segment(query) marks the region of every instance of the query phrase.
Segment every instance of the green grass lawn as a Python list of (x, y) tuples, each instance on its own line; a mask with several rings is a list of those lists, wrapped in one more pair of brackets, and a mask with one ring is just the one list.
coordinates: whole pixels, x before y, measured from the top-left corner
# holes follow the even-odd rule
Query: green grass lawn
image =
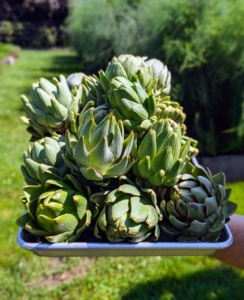
[[(43, 77), (49, 79), (61, 73), (65, 75), (75, 71), (81, 71), (77, 59), (73, 53), (66, 51), (22, 51), (20, 57), (14, 66), (5, 66), (0, 79), (0, 126), (1, 130), (0, 139), (1, 150), (0, 155), (0, 200), (1, 225), (0, 238), (0, 299), (6, 300), (63, 299), (117, 299), (132, 300), (195, 299), (230, 299), (237, 300), (243, 298), (244, 288), (244, 272), (223, 264), (218, 261), (208, 257), (146, 257), (88, 258), (47, 258), (35, 256), (31, 253), (22, 249), (17, 245), (16, 238), (18, 229), (15, 220), (23, 213), (23, 207), (19, 199), (22, 195), (22, 187), (24, 183), (20, 169), (23, 151), (28, 147), (29, 134), (25, 131), (25, 125), (21, 122), (20, 117), (23, 113), (20, 95), (25, 94), (29, 97), (29, 90), (32, 83)], [(233, 189), (232, 200), (240, 204), (237, 213), (244, 214), (244, 201), (243, 197), (244, 181), (227, 185)]]

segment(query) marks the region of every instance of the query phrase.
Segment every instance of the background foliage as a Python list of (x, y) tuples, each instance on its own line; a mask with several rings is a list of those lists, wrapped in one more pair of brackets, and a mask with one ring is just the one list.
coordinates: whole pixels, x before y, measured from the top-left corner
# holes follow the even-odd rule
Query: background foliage
[(106, 65), (112, 56), (127, 53), (158, 58), (164, 62), (172, 72), (173, 82), (172, 97), (183, 105), (187, 114), (188, 134), (198, 139), (201, 154), (212, 155), (230, 153), (243, 153), (244, 143), (244, 87), (243, 83), (244, 67), (244, 24), (243, 20), (244, 10), (244, 2), (240, 0), (207, 0), (203, 1), (195, 0), (166, 0), (162, 1), (154, 0), (148, 1), (144, 0), (136, 1), (90, 0), (92, 1), (77, 0), (71, 9), (67, 23), (71, 44), (79, 55), (84, 65), (86, 72), (95, 72)]
[(0, 0), (0, 41), (8, 43), (14, 43), (22, 47), (29, 48), (49, 48), (55, 46), (65, 46), (67, 41), (63, 26), (64, 21), (68, 13), (68, 4), (69, 0)]

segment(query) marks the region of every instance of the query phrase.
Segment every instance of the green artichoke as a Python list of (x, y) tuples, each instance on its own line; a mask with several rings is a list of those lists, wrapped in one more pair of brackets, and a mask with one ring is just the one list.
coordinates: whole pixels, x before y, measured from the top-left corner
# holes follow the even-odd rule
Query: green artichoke
[(89, 225), (91, 221), (91, 211), (89, 207), (89, 204), (84, 192), (74, 177), (69, 176), (69, 182), (48, 180), (45, 185), (45, 192), (41, 194), (38, 198), (31, 200), (28, 196), (22, 197), (22, 202), (25, 207), (26, 213), (17, 220), (17, 225), (25, 229), (36, 236), (43, 237), (49, 242), (53, 243), (58, 242), (74, 242)]
[(190, 140), (190, 145), (187, 156), (188, 156), (189, 160), (190, 159), (198, 155), (199, 151), (198, 147), (197, 149), (198, 141), (187, 136), (183, 135), (181, 141), (182, 146), (184, 146), (187, 141)]
[(186, 115), (183, 111), (183, 107), (180, 106), (178, 102), (174, 102), (170, 101), (169, 97), (165, 97), (161, 99), (161, 100), (156, 106), (155, 116), (156, 116), (158, 120), (167, 118), (171, 119), (177, 123), (182, 124), (184, 123), (186, 116)]
[[(21, 166), (21, 170), (25, 178), (26, 184), (33, 185), (44, 184), (46, 179), (48, 178), (48, 174), (52, 173), (57, 178), (63, 178), (69, 171), (62, 158), (62, 155), (66, 153), (65, 137), (61, 136), (55, 136), (51, 137), (46, 137), (35, 142), (33, 146), (29, 146), (28, 150), (23, 154), (24, 165)], [(47, 173), (47, 169), (49, 172)]]
[(94, 76), (85, 76), (82, 81), (82, 92), (81, 103), (83, 107), (90, 101), (93, 101), (95, 106), (97, 107), (98, 106), (105, 104), (104, 93), (104, 92), (98, 78), (97, 78)]
[(53, 137), (46, 137), (35, 142), (33, 146), (29, 146), (27, 152), (24, 152), (23, 159), (24, 163), (21, 167), (21, 170), (27, 184), (27, 185), (23, 187), (25, 194), (28, 194), (31, 199), (38, 197), (44, 190), (45, 182), (49, 179), (56, 179), (60, 180), (64, 178), (70, 171), (63, 161), (62, 156), (66, 153), (66, 149), (65, 138), (62, 136), (55, 136)]
[(71, 92), (76, 94), (78, 89), (79, 89), (80, 85), (81, 87), (83, 77), (86, 76), (84, 73), (80, 72), (81, 73), (74, 73), (69, 75), (66, 80), (68, 85)]
[(135, 130), (146, 130), (156, 121), (156, 117), (153, 117), (155, 113), (156, 107), (156, 100), (152, 91), (148, 95), (139, 83), (133, 83), (126, 79), (122, 77), (115, 77), (110, 84), (110, 89), (107, 94), (106, 102), (111, 110), (113, 111), (117, 118), (122, 120), (125, 127), (128, 131)]
[[(112, 80), (116, 77), (122, 77), (127, 79), (130, 81), (135, 81), (135, 75), (137, 74), (140, 78), (143, 83), (143, 88), (147, 88), (148, 84), (150, 86), (153, 81), (153, 75), (151, 70), (144, 62), (145, 58), (141, 57), (136, 57), (132, 55), (120, 55), (117, 59), (115, 56), (109, 64), (104, 74), (103, 70), (99, 72), (99, 78), (104, 91), (106, 93), (109, 89), (109, 85)], [(157, 81), (154, 81), (153, 85), (156, 87)]]
[(132, 170), (134, 175), (147, 181), (152, 185), (157, 186), (163, 185), (164, 186), (173, 186), (178, 180), (178, 176), (181, 170), (189, 159), (187, 156), (191, 142), (190, 138), (182, 147), (181, 142), (182, 134), (180, 125), (169, 119), (162, 119), (157, 122), (154, 125), (144, 136), (138, 148), (137, 161)]
[(151, 60), (146, 60), (145, 63), (150, 67), (151, 67), (153, 75), (153, 78), (158, 80), (156, 89), (158, 90), (157, 97), (158, 95), (162, 96), (167, 95), (170, 93), (171, 85), (171, 75), (169, 71), (168, 70), (167, 66), (163, 64), (160, 60), (156, 59), (149, 59)]
[(164, 219), (161, 224), (161, 228), (164, 232), (178, 236), (177, 237), (180, 242), (200, 240), (206, 242), (218, 241), (220, 231), (228, 220), (230, 215), (233, 214), (237, 207), (236, 204), (228, 200), (230, 193), (230, 189), (225, 189), (225, 177), (224, 173), (218, 173), (217, 175), (213, 176), (201, 166), (194, 166), (188, 163), (187, 167), (188, 171), (179, 177), (179, 181), (176, 185), (172, 187), (161, 202), (159, 207), (163, 210)]
[(157, 205), (157, 201), (156, 196), (153, 190), (142, 188), (140, 189), (135, 186), (127, 184), (123, 184), (119, 188), (112, 191), (108, 194), (105, 200), (105, 204), (99, 215), (94, 229), (94, 233), (97, 238), (101, 238), (105, 235), (110, 242), (118, 242), (123, 241), (136, 242), (140, 242), (151, 236), (156, 240), (159, 238), (160, 232), (158, 222), (162, 217), (160, 210)]
[(134, 163), (134, 159), (129, 156), (134, 142), (134, 135), (133, 130), (126, 139), (124, 133), (124, 128), (121, 120), (117, 122), (115, 116), (111, 113), (105, 116), (100, 123), (96, 124), (93, 116), (95, 111), (88, 110), (87, 113), (81, 114), (80, 119), (80, 125), (78, 128), (78, 137), (77, 139), (72, 135), (68, 133), (66, 134), (68, 149), (72, 156), (64, 158), (67, 165), (76, 172), (81, 173), (86, 179), (97, 182), (101, 182), (106, 179), (120, 176), (128, 172)]
[(32, 101), (30, 101), (23, 95), (21, 97), (27, 117), (22, 117), (22, 119), (28, 126), (27, 130), (32, 134), (32, 139), (33, 141), (48, 135), (63, 134), (65, 129), (70, 127), (70, 124), (78, 112), (79, 104), (80, 103), (79, 92), (75, 97), (71, 92), (64, 76), (60, 74), (59, 81), (55, 78), (53, 80), (54, 84), (42, 77), (39, 82), (32, 85), (31, 92), (31, 97)]

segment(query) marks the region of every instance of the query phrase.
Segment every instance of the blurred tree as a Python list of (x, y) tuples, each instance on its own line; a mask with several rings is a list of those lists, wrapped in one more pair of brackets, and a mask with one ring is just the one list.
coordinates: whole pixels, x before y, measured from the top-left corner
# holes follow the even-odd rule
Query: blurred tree
[[(0, 35), (0, 40), (7, 42), (10, 40), (24, 47), (31, 47), (39, 45), (39, 47), (54, 46), (56, 45), (61, 46), (66, 42), (66, 37), (64, 36), (63, 25), (68, 13), (68, 8), (69, 0), (17, 0), (19, 1), (11, 0), (1, 0), (0, 3), (0, 20), (0, 27), (2, 28), (10, 22), (12, 30), (14, 30), (11, 36), (5, 32)], [(20, 30), (20, 25), (21, 23), (22, 29)], [(34, 26), (33, 27), (33, 23), (38, 25)]]
[(127, 53), (157, 58), (166, 63), (172, 73), (172, 98), (179, 101), (184, 107), (187, 114), (187, 120), (188, 134), (198, 139), (202, 154), (213, 155), (227, 153), (243, 153), (244, 145), (243, 106), (244, 100), (244, 87), (243, 83), (244, 73), (244, 24), (243, 20), (244, 12), (244, 0), (160, 0), (123, 1), (119, 0), (78, 0), (72, 5), (68, 21), (68, 31), (72, 45), (79, 55), (87, 72), (96, 72), (100, 68), (105, 68), (112, 56)]

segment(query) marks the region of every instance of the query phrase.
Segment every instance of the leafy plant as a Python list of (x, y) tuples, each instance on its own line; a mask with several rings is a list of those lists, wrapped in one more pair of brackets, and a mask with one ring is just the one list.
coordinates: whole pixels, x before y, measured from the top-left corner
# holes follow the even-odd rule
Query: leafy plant
[[(122, 52), (151, 57), (157, 57), (169, 66), (173, 79), (172, 98), (180, 102), (185, 108), (187, 119), (186, 123), (190, 134), (199, 140), (201, 153), (206, 155), (212, 155), (228, 153), (243, 153), (244, 130), (242, 128), (242, 106), (244, 94), (243, 80), (244, 70), (243, 64), (244, 56), (243, 46), (244, 40), (244, 27), (242, 19), (244, 12), (244, 3), (240, 0), (234, 2), (230, 0), (209, 0), (203, 1), (189, 0), (139, 1), (130, 6), (124, 1), (105, 1), (89, 1), (80, 0), (75, 3), (71, 10), (68, 20), (68, 31), (71, 43), (85, 64), (88, 72), (94, 72), (105, 66), (112, 56), (121, 54)], [(215, 140), (215, 146), (211, 149), (207, 145), (205, 138), (195, 127), (196, 117), (204, 132), (211, 132), (211, 140)], [(195, 116), (198, 112), (200, 117)], [(211, 119), (211, 130), (209, 125)]]

